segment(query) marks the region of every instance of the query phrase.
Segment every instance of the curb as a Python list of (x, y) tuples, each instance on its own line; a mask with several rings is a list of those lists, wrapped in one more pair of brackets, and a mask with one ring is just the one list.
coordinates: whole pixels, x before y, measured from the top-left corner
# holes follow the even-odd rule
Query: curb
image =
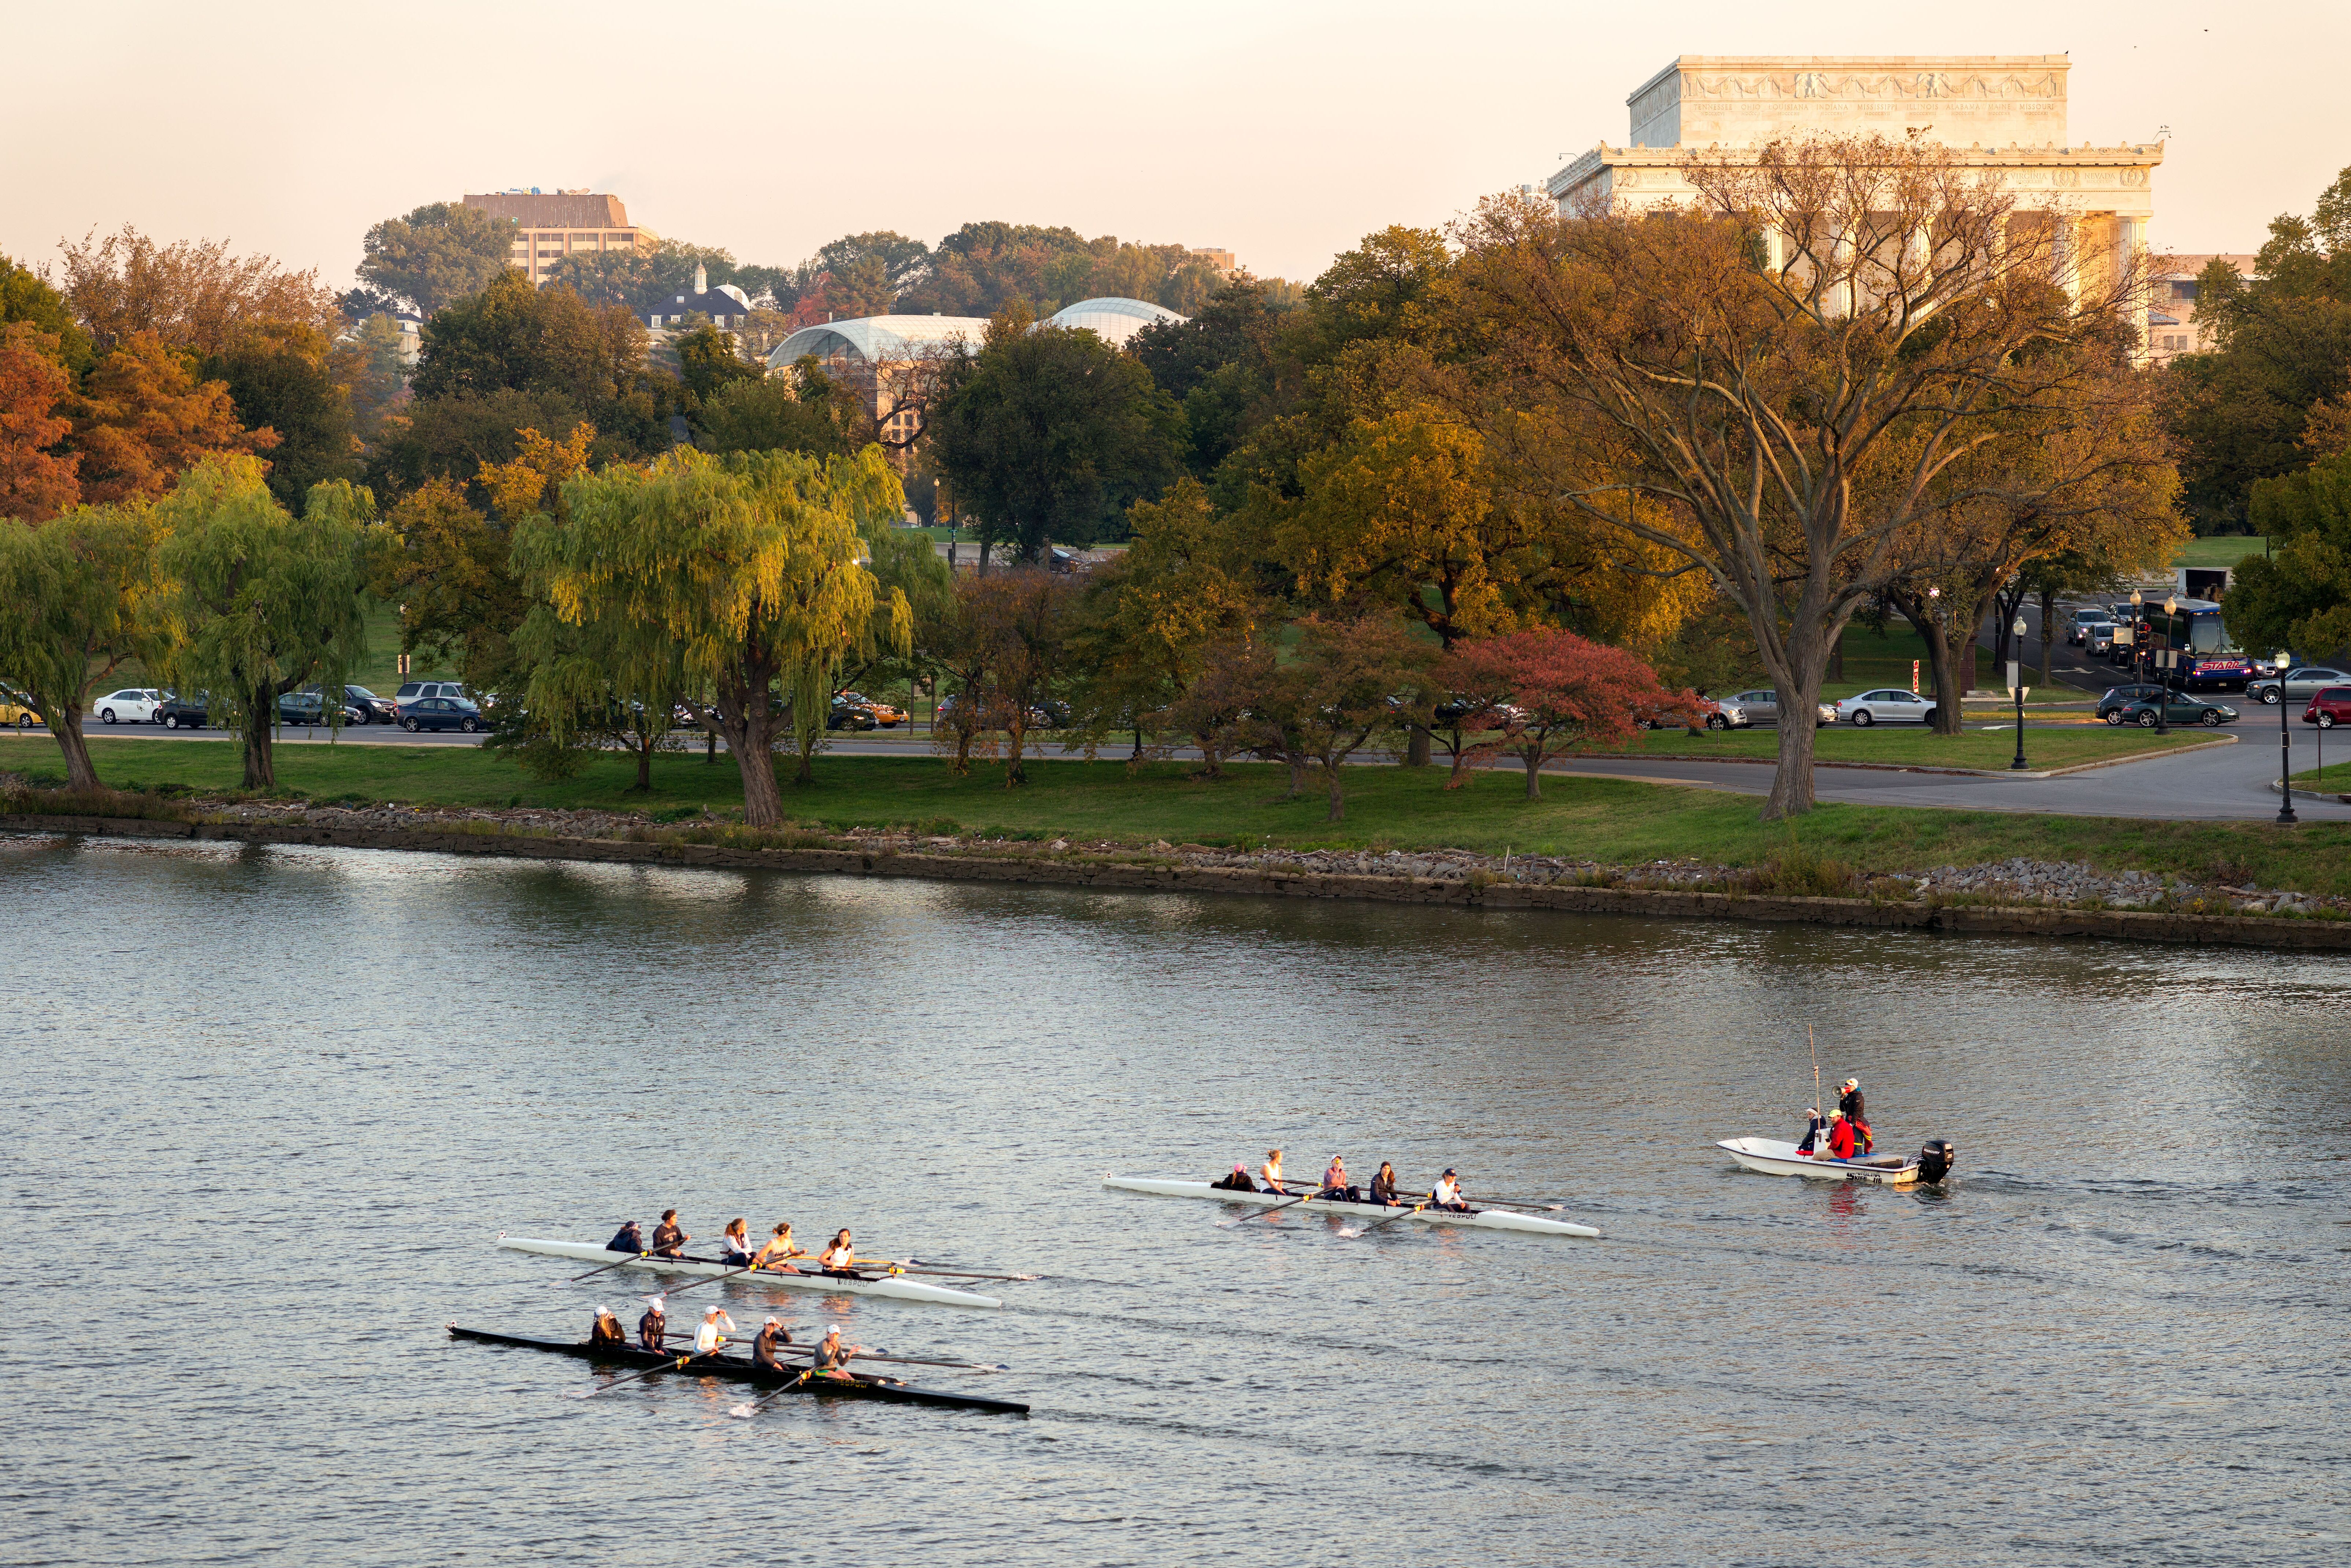
[(851, 850), (744, 849), (720, 845), (475, 833), (389, 828), (350, 829), (287, 823), (204, 823), (141, 819), (25, 816), (0, 818), (0, 832), (308, 845), (515, 858), (909, 878), (932, 881), (1058, 885), (1110, 891), (1209, 893), (1672, 919), (1721, 919), (1962, 934), (2078, 937), (2351, 952), (2351, 921), (1922, 903), (1491, 882), (1455, 879)]
[[(2295, 792), (2297, 796), (2311, 799), (2314, 800), (2331, 799), (2339, 803), (2351, 805), (2351, 793), (2344, 793), (2328, 790), (2321, 790), (2297, 786)], [(2280, 795), (2283, 794), (2281, 780), (2273, 778), (2265, 786), (2268, 792)]]

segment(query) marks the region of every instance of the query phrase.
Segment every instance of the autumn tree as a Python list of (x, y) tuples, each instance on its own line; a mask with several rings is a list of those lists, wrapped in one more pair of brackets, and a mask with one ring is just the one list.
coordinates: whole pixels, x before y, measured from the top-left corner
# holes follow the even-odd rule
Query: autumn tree
[(225, 241), (184, 241), (163, 245), (127, 225), (119, 234), (64, 243), (64, 293), (101, 353), (142, 336), (198, 355), (226, 352), (255, 328), (274, 324), (306, 327), (330, 335), (340, 322), (334, 295), (319, 283), (317, 272), (286, 269), (267, 256), (232, 256)]
[(1556, 629), (1534, 628), (1461, 643), (1449, 653), (1433, 674), (1434, 685), (1490, 724), (1501, 747), (1521, 760), (1526, 771), (1526, 798), (1541, 799), (1540, 772), (1547, 761), (1582, 747), (1621, 747), (1631, 740), (1644, 720), (1698, 723), (1708, 706), (1692, 693), (1665, 689), (1652, 668), (1629, 652)]
[(96, 355), (90, 339), (75, 316), (70, 304), (43, 275), (0, 254), (0, 329), (20, 322), (58, 340), (52, 355), (71, 376), (77, 377), (88, 369)]
[(121, 338), (90, 371), (70, 405), (73, 425), (68, 446), (80, 457), (78, 475), (83, 498), (93, 505), (162, 496), (183, 472), (208, 455), (266, 453), (279, 444), (274, 430), (246, 428), (225, 383), (197, 379), (180, 354), (148, 331)]
[(1001, 734), (1007, 788), (1029, 782), (1025, 764), (1028, 737), (1065, 673), (1076, 590), (1068, 576), (1033, 568), (1017, 568), (983, 577), (964, 577), (955, 583), (957, 601), (941, 659), (959, 681), (949, 727), (958, 772), (965, 770), (982, 734), (990, 734), (986, 754), (994, 755), (993, 735)]
[(59, 358), (59, 339), (29, 322), (12, 322), (0, 330), (0, 517), (37, 522), (55, 516), (78, 500), (80, 455), (59, 449), (74, 425), (59, 410), (68, 396), (72, 380)]
[(526, 580), (541, 586), (556, 614), (573, 627), (611, 620), (660, 631), (683, 645), (685, 677), (715, 690), (718, 725), (743, 777), (747, 823), (769, 827), (783, 818), (773, 758), (780, 719), (789, 719), (805, 779), (828, 713), (832, 675), (847, 654), (874, 640), (906, 641), (911, 629), (904, 598), (883, 601), (861, 560), (862, 526), (903, 512), (903, 491), (881, 452), (871, 447), (855, 457), (820, 460), (791, 453), (753, 453), (716, 458), (682, 448), (643, 468), (611, 467), (564, 485), (559, 516), (537, 519), (517, 538), (515, 561)]
[(413, 307), (420, 316), (430, 318), (455, 300), (478, 293), (510, 267), (510, 252), (518, 226), (511, 220), (494, 217), (483, 209), (445, 202), (421, 205), (404, 217), (383, 220), (367, 230), (357, 274), (361, 282)]
[[(2020, 213), (1997, 176), (1970, 172), (1936, 143), (1848, 137), (1773, 143), (1748, 155), (1694, 154), (1680, 171), (1698, 194), (1687, 206), (1645, 214), (1598, 211), (1563, 217), (1520, 198), (1491, 199), (1462, 227), (1461, 310), (1478, 347), (1478, 376), (1464, 379), (1458, 404), (1527, 493), (1546, 496), (1705, 576), (1746, 611), (1768, 675), (1794, 712), (1813, 706), (1838, 632), (1904, 569), (1898, 543), (1938, 505), (1937, 486), (1954, 464), (2009, 434), (2019, 411), (2032, 411), (2050, 431), (2095, 428), (2128, 387), (2095, 351), (2143, 294), (2140, 260), (2098, 250), (2062, 214)], [(1811, 810), (1813, 726), (1783, 726), (1767, 818)], [(2004, 497), (2020, 510), (2034, 499), (2028, 476)]]
[(204, 356), (194, 374), (225, 386), (241, 424), (271, 432), (278, 438), (269, 450), (269, 486), (283, 506), (298, 508), (313, 486), (330, 480), (357, 478), (360, 465), (350, 384), (341, 378), (334, 340), (316, 328), (299, 323), (267, 322), (246, 329), (228, 349)]
[[(313, 682), (336, 692), (365, 651), (362, 576), (363, 533), (374, 504), (368, 491), (340, 481), (319, 486), (308, 496), (300, 517), (291, 516), (269, 492), (258, 458), (208, 455), (186, 474), (171, 494), (154, 505), (156, 574), (162, 584), (158, 616), (166, 649), (162, 664), (181, 690), (207, 693), (209, 714), (243, 741), (245, 789), (274, 789), (274, 743), (279, 695)], [(324, 705), (330, 727), (340, 726), (340, 704)]]
[(100, 787), (81, 728), (91, 691), (130, 659), (153, 657), (152, 518), (145, 507), (76, 507), (45, 522), (0, 528), (0, 671), (24, 691), (63, 751), (70, 789), (87, 790)]
[(1343, 821), (1343, 797), (1340, 769), (1352, 756), (1381, 733), (1399, 727), (1399, 708), (1413, 706), (1440, 651), (1386, 611), (1376, 611), (1348, 616), (1309, 615), (1296, 623), (1299, 636), (1289, 659), (1268, 664), (1249, 706), (1263, 740), (1290, 764), (1290, 795), (1300, 794), (1309, 764), (1321, 768), (1328, 792), (1327, 822)]

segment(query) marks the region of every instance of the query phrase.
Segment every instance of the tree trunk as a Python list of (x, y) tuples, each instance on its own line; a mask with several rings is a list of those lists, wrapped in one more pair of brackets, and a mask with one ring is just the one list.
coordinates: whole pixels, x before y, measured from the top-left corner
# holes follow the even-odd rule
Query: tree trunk
[[(1784, 820), (1809, 812), (1814, 807), (1813, 764), (1817, 727), (1813, 722), (1782, 723), (1777, 729), (1778, 747), (1773, 787), (1761, 817), (1764, 821)], [(1820, 681), (1817, 675), (1808, 682), (1798, 680), (1776, 682), (1782, 695), (1782, 714), (1809, 715), (1817, 706)], [(1792, 685), (1798, 700), (1790, 703)]]
[[(1907, 594), (1890, 596), (1927, 644), (1935, 686), (1935, 715), (1932, 728), (1936, 733), (1956, 736), (1962, 733), (1963, 695), (1972, 677), (1974, 635), (1972, 631), (1963, 637), (1952, 636), (1932, 607), (1935, 601)], [(1959, 675), (1959, 660), (1962, 650), (1968, 654), (1968, 679)], [(1976, 621), (1980, 622), (1981, 601), (1978, 601)]]
[(1295, 799), (1303, 793), (1303, 781), (1311, 760), (1301, 750), (1285, 745), (1284, 756), (1289, 770), (1289, 787), (1286, 798)]
[(42, 714), (64, 756), (68, 770), (68, 789), (77, 791), (94, 791), (102, 788), (88, 751), (83, 729), (83, 714), (78, 704), (59, 700), (49, 704)]
[(658, 739), (656, 736), (641, 731), (636, 747), (637, 777), (634, 789), (640, 792), (650, 792), (652, 788), (651, 772), (652, 757)]
[(1008, 747), (1005, 783), (1008, 789), (1024, 785), (1028, 781), (1023, 760), (1023, 747), (1025, 737), (1025, 715), (1016, 712), (1007, 730)]
[(1832, 632), (1825, 611), (1807, 613), (1800, 607), (1792, 626), (1783, 632), (1774, 620), (1766, 621), (1750, 609), (1750, 628), (1755, 631), (1768, 677), (1780, 695), (1782, 720), (1777, 727), (1777, 758), (1772, 788), (1761, 816), (1764, 821), (1785, 820), (1809, 812), (1815, 803), (1813, 770), (1817, 726), (1812, 722), (1787, 722), (1787, 715), (1810, 716), (1815, 712), (1834, 637), (1844, 629), (1841, 622)]
[(783, 818), (771, 747), (773, 725), (768, 689), (775, 670), (762, 658), (753, 658), (724, 674), (716, 689), (717, 727), (727, 740), (742, 779), (746, 825), (756, 827), (773, 826)]
[(977, 575), (981, 578), (987, 577), (989, 570), (992, 539), (983, 532), (979, 544), (979, 551), (977, 559)]
[(1405, 762), (1407, 767), (1420, 768), (1429, 766), (1432, 757), (1430, 730), (1424, 726), (1414, 724), (1409, 727), (1409, 735)]
[(1526, 746), (1520, 748), (1520, 754), (1524, 764), (1526, 775), (1525, 794), (1529, 801), (1541, 800), (1540, 771), (1546, 749), (1541, 746)]
[(263, 682), (249, 695), (251, 705), (246, 716), (244, 739), (244, 788), (247, 789), (274, 789), (274, 730), (277, 692), (275, 683)]
[(1329, 805), (1325, 822), (1339, 822), (1344, 819), (1343, 801), (1338, 762), (1326, 759), (1324, 766), (1328, 786)]
[(2040, 683), (2045, 689), (2053, 680), (2053, 641), (2054, 591), (2043, 590), (2039, 596), (2041, 635)]

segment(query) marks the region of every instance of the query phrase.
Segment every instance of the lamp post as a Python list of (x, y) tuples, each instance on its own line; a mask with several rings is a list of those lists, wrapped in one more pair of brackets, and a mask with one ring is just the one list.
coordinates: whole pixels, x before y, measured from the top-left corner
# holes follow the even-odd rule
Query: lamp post
[(2132, 667), (2138, 684), (2145, 684), (2146, 676), (2141, 673), (2147, 641), (2142, 619), (2143, 595), (2140, 590), (2135, 588), (2130, 594), (2133, 646)]
[(2274, 821), (2281, 826), (2295, 826), (2298, 821), (2292, 804), (2290, 740), (2287, 726), (2288, 703), (2284, 700), (2283, 688), (2284, 678), (2291, 663), (2291, 654), (2281, 650), (2274, 657), (2281, 695), (2279, 704), (2282, 768), (2281, 780), (2282, 807)]
[[(2014, 697), (2016, 748), (2010, 770), (2025, 770), (2023, 704), (2026, 692), (2021, 684), (2020, 657), (2011, 657), (2008, 664), (2009, 682)], [(2021, 656), (2023, 639), (2026, 633), (2026, 622), (2020, 612), (2011, 626), (2012, 653)]]
[(2168, 713), (2169, 692), (2169, 675), (2175, 661), (2174, 651), (2168, 647), (2150, 651), (2149, 657), (2156, 668), (2158, 723), (2157, 731), (2158, 735), (2168, 735)]

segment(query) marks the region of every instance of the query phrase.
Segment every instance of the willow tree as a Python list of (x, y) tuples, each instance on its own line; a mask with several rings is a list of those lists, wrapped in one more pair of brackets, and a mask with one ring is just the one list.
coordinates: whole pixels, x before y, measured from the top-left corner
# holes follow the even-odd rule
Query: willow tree
[[(1771, 144), (1751, 154), (1693, 153), (1678, 168), (1693, 198), (1646, 215), (1602, 209), (1563, 216), (1516, 197), (1489, 200), (1458, 231), (1466, 250), (1448, 298), (1476, 353), (1452, 396), (1521, 486), (1658, 550), (1742, 607), (1784, 708), (1810, 711), (1844, 623), (1905, 570), (1900, 540), (1949, 499), (1937, 487), (1954, 463), (2010, 434), (2027, 413), (2065, 431), (2096, 426), (2127, 385), (2095, 351), (2142, 294), (2144, 265), (2092, 246), (2064, 211), (2022, 213), (1995, 175), (1970, 172), (1936, 143), (1848, 136)], [(1813, 727), (1792, 724), (1778, 731), (1779, 768), (1764, 815), (1774, 819), (1811, 810)], [(2023, 473), (2004, 491), (2003, 506), (2028, 507), (2042, 479)]]
[[(279, 695), (313, 682), (337, 698), (352, 664), (364, 655), (363, 555), (373, 503), (370, 491), (339, 480), (312, 486), (301, 517), (290, 516), (266, 488), (264, 463), (249, 456), (215, 456), (196, 465), (153, 509), (160, 542), (154, 555), (166, 669), (183, 692), (202, 692), (210, 716), (243, 740), (245, 788), (275, 789), (274, 743)], [(340, 727), (341, 702), (329, 699), (321, 705), (330, 727)]]
[(559, 516), (536, 519), (517, 536), (516, 567), (542, 589), (555, 614), (572, 627), (602, 626), (629, 646), (678, 643), (686, 677), (715, 691), (717, 724), (742, 773), (747, 823), (771, 826), (784, 816), (772, 753), (787, 725), (799, 752), (799, 780), (810, 779), (813, 751), (826, 721), (833, 675), (847, 656), (879, 641), (910, 646), (911, 613), (902, 592), (883, 596), (866, 566), (862, 530), (904, 515), (904, 490), (878, 446), (852, 457), (817, 458), (780, 450), (713, 458), (690, 450), (674, 451), (644, 468), (614, 467), (563, 484)]
[(91, 690), (133, 656), (152, 656), (152, 517), (147, 506), (74, 507), (43, 523), (0, 526), (0, 675), (21, 687), (65, 754), (69, 787), (79, 791), (100, 787), (81, 727)]

